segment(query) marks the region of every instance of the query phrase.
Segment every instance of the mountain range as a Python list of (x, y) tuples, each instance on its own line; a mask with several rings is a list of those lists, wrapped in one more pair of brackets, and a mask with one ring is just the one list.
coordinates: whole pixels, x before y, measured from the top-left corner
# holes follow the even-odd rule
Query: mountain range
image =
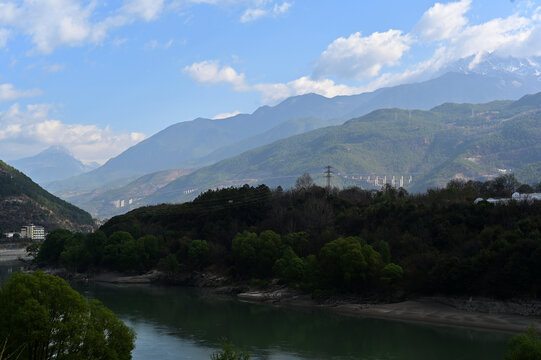
[[(178, 168), (188, 170), (203, 167), (240, 154), (246, 151), (313, 130), (340, 124), (349, 119), (359, 117), (377, 109), (392, 108), (427, 110), (445, 102), (464, 103), (480, 103), (500, 99), (517, 99), (526, 94), (541, 91), (540, 69), (536, 62), (510, 58), (504, 59), (489, 56), (486, 61), (470, 68), (471, 59), (463, 59), (436, 78), (422, 82), (380, 89), (373, 92), (357, 95), (328, 98), (313, 94), (291, 97), (272, 107), (263, 105), (252, 114), (242, 114), (221, 120), (199, 119), (177, 123), (163, 130), (127, 150), (97, 169), (65, 180), (52, 182), (45, 185), (48, 190), (87, 209), (97, 216), (103, 211), (110, 214), (106, 209), (126, 198), (125, 205), (112, 212), (129, 210), (142, 199), (149, 196), (148, 191), (136, 193), (133, 182), (142, 183), (139, 177), (145, 175), (145, 179), (169, 178), (146, 174)], [(386, 167), (373, 161), (369, 173), (376, 173)], [(157, 189), (167, 185), (161, 180), (148, 187)], [(191, 194), (197, 186), (183, 190)], [(276, 175), (278, 184), (281, 175)], [(258, 176), (245, 178), (250, 180)]]
[[(382, 109), (348, 121), (342, 125), (323, 128), (272, 143), (219, 162), (177, 179), (140, 202), (146, 204), (187, 201), (206, 189), (240, 185), (264, 183), (271, 186), (292, 186), (296, 178), (305, 172), (311, 173), (317, 184), (324, 185), (323, 173), (326, 165), (330, 164), (334, 167), (333, 186), (343, 186), (380, 187), (385, 182), (403, 186), (412, 191), (422, 191), (429, 187), (443, 186), (451, 179), (486, 179), (534, 165), (541, 161), (541, 92), (515, 101), (498, 101), (479, 105), (446, 103), (428, 111), (395, 109)], [(541, 179), (541, 173), (537, 173), (537, 179)]]

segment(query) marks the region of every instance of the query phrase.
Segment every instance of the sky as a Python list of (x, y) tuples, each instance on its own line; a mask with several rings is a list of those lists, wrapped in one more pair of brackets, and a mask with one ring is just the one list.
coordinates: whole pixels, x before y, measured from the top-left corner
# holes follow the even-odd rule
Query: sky
[(263, 105), (275, 105), (287, 97), (314, 92), (328, 97), (361, 93), (383, 87), (427, 79), (458, 59), (471, 57), (471, 67), (488, 54), (526, 58), (541, 55), (541, 0), (465, 0), (448, 2), (389, 0), (370, 1), (348, 0), (117, 0), (0, 0), (0, 159), (7, 161), (33, 155), (52, 145), (64, 145), (77, 159), (102, 163), (140, 141), (173, 124), (202, 117), (219, 119), (239, 113), (251, 113)]

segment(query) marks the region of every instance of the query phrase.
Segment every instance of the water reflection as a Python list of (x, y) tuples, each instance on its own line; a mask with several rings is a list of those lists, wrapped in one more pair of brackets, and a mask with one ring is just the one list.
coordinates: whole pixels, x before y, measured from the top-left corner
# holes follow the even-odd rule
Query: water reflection
[(240, 302), (227, 296), (218, 296), (203, 290), (177, 287), (111, 285), (92, 283), (73, 285), (87, 297), (98, 298), (138, 332), (138, 336), (134, 359), (160, 358), (165, 359), (209, 359), (209, 355), (218, 347), (218, 339), (225, 336), (236, 345), (246, 348), (257, 359), (466, 359), (498, 359), (503, 357), (509, 335), (475, 330), (423, 325), (373, 319), (360, 319), (307, 310), (294, 310)]

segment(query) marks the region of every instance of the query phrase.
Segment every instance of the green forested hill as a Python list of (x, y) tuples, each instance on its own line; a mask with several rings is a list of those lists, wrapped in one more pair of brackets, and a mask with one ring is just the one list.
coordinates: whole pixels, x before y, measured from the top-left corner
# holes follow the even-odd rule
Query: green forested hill
[[(541, 161), (541, 95), (537, 94), (525, 97), (515, 102), (501, 101), (478, 105), (466, 104), (445, 104), (428, 111), (412, 111), (396, 109), (378, 110), (340, 125), (320, 129), (278, 141), (201, 169), (189, 175), (178, 179), (141, 202), (146, 204), (185, 201), (207, 189), (248, 183), (290, 186), (298, 176), (306, 172), (311, 173), (318, 184), (323, 184), (322, 171), (327, 164), (334, 167), (333, 185), (358, 185), (365, 188), (375, 186), (373, 179), (378, 175), (381, 187), (383, 176), (410, 179), (403, 184), (409, 190), (422, 191), (429, 187), (442, 186), (453, 178), (476, 179), (488, 179), (506, 172), (518, 171), (524, 168), (535, 169), (531, 164)], [(371, 174), (372, 184), (365, 181)], [(539, 174), (529, 174), (534, 178)]]
[[(193, 201), (179, 204), (142, 207), (111, 219), (96, 232), (86, 237), (60, 230), (49, 235), (36, 260), (41, 265), (63, 266), (80, 271), (103, 269), (143, 273), (157, 267), (174, 279), (179, 273), (205, 270), (232, 275), (237, 280), (260, 279), (252, 283), (264, 284), (268, 279), (277, 277), (293, 286), (321, 295), (343, 292), (386, 299), (393, 293), (400, 297), (442, 294), (457, 296), (485, 296), (503, 298), (540, 298), (541, 254), (541, 201), (511, 201), (505, 204), (495, 204), (484, 201), (474, 202), (476, 198), (509, 197), (516, 191), (525, 192), (529, 187), (521, 184), (510, 174), (485, 182), (450, 181), (445, 188), (414, 195), (386, 186), (377, 191), (354, 188), (339, 190), (307, 185), (290, 190), (270, 189), (266, 186), (229, 188), (203, 193)], [(528, 191), (541, 191), (540, 182)]]
[(92, 217), (86, 212), (67, 202), (60, 199), (44, 190), (25, 175), (2, 161), (0, 161), (0, 231), (10, 231), (19, 230), (21, 226), (31, 224), (42, 225), (48, 230), (60, 227), (76, 231), (88, 231), (92, 229), (94, 223)]

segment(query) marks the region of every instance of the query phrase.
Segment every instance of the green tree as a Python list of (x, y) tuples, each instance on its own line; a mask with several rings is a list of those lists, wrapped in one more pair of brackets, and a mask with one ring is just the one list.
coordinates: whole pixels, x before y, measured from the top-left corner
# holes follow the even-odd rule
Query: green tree
[(281, 241), (280, 236), (271, 230), (264, 231), (258, 236), (254, 233), (245, 231), (236, 235), (232, 243), (232, 258), (237, 272), (245, 275), (261, 277), (267, 277), (272, 275), (273, 266), (280, 255)]
[(238, 349), (225, 339), (222, 339), (221, 350), (215, 352), (210, 356), (211, 360), (250, 360), (250, 355), (246, 351)]
[(291, 282), (298, 281), (304, 278), (304, 263), (302, 259), (300, 259), (290, 246), (286, 246), (284, 250), (281, 258), (276, 261), (273, 268), (276, 274), (287, 282)]
[(538, 332), (534, 326), (530, 326), (526, 333), (517, 335), (510, 340), (508, 352), (503, 360), (536, 360), (541, 359), (541, 339)]
[(291, 246), (295, 253), (302, 257), (308, 255), (309, 241), (309, 237), (308, 233), (304, 232), (298, 232), (296, 233), (291, 233), (284, 236), (283, 239), (284, 244)]
[(166, 257), (161, 259), (158, 263), (158, 268), (163, 271), (167, 272), (168, 276), (173, 276), (177, 274), (181, 269), (182, 267), (181, 265), (174, 254), (168, 254)]
[(31, 274), (16, 273), (12, 275), (0, 292), (0, 338), (8, 339), (6, 353), (20, 352), (21, 359), (97, 359), (126, 360), (131, 359), (131, 352), (134, 347), (135, 333), (114, 316), (114, 314), (95, 300), (90, 302), (74, 290), (62, 279), (39, 272)]
[(94, 232), (87, 235), (85, 243), (85, 247), (90, 255), (92, 264), (96, 266), (100, 266), (103, 262), (104, 250), (105, 245), (107, 241), (107, 238), (104, 232), (99, 230)]
[(245, 231), (237, 234), (233, 239), (231, 252), (236, 271), (239, 273), (250, 274), (254, 273), (257, 265), (257, 254), (260, 246), (257, 234)]
[(347, 290), (353, 290), (358, 289), (372, 279), (382, 264), (381, 255), (370, 246), (366, 244), (360, 237), (348, 237), (346, 238), (339, 238), (326, 244), (321, 250), (319, 257), (323, 274), (325, 274), (327, 282), (327, 286), (333, 287), (333, 286)]
[(188, 256), (190, 263), (197, 268), (200, 268), (204, 266), (208, 263), (210, 255), (210, 251), (207, 242), (204, 240), (193, 240), (190, 244), (188, 252)]
[(86, 238), (84, 234), (80, 233), (75, 233), (66, 239), (64, 243), (64, 250), (61, 254), (59, 259), (61, 264), (73, 270), (81, 272), (86, 271), (90, 264), (92, 260), (92, 256), (88, 251), (85, 245)]
[(56, 229), (51, 232), (47, 235), (46, 239), (42, 244), (39, 252), (36, 258), (37, 263), (41, 265), (51, 265), (56, 266), (59, 264), (60, 256), (64, 249), (66, 241), (70, 238), (72, 234), (70, 231), (63, 229)]
[(404, 273), (402, 267), (396, 264), (392, 263), (388, 264), (382, 269), (380, 278), (383, 282), (392, 286), (396, 285), (402, 278)]

